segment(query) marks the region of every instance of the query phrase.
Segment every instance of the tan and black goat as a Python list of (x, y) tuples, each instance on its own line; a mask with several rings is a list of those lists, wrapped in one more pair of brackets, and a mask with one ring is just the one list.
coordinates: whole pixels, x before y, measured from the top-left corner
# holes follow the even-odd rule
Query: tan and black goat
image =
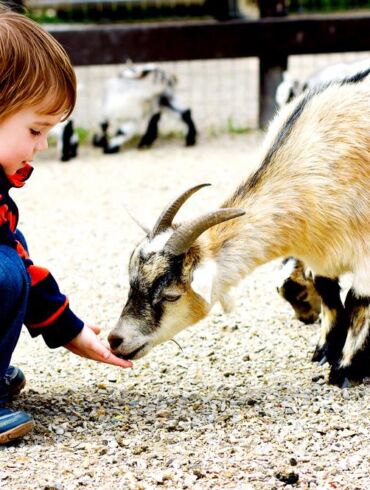
[[(166, 208), (144, 240), (133, 251), (129, 264), (130, 287), (128, 299), (117, 324), (108, 337), (114, 353), (125, 358), (136, 359), (148, 353), (153, 346), (171, 338), (181, 330), (206, 316), (214, 303), (220, 301), (226, 310), (229, 306), (228, 291), (256, 267), (279, 257), (297, 257), (314, 272), (315, 287), (322, 299), (322, 333), (313, 359), (332, 364), (328, 382), (342, 386), (360, 382), (370, 374), (370, 92), (370, 76), (367, 70), (347, 80), (302, 95), (283, 108), (272, 123), (265, 141), (264, 157), (257, 171), (237, 188), (234, 194), (226, 200), (220, 209), (187, 223), (174, 225), (173, 220), (180, 207), (201, 185), (188, 190)], [(338, 276), (345, 272), (353, 272), (353, 283), (343, 307), (339, 294)]]
[(293, 257), (288, 257), (283, 260), (277, 273), (277, 282), (276, 287), (278, 292), (284, 299), (290, 303), (295, 313), (296, 318), (306, 324), (312, 324), (318, 319), (321, 311), (321, 298), (316, 289), (315, 286), (313, 273), (299, 260)]

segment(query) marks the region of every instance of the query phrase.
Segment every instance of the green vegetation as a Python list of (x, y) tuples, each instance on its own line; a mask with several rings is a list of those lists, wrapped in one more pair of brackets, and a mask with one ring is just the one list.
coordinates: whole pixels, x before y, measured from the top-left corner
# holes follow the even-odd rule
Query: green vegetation
[(230, 134), (244, 134), (248, 133), (252, 131), (251, 128), (245, 127), (236, 126), (233, 121), (232, 117), (230, 117), (228, 118), (227, 127), (227, 132)]
[(82, 144), (86, 143), (90, 143), (91, 139), (91, 133), (88, 129), (80, 127), (77, 127), (75, 130), (79, 138), (79, 143)]

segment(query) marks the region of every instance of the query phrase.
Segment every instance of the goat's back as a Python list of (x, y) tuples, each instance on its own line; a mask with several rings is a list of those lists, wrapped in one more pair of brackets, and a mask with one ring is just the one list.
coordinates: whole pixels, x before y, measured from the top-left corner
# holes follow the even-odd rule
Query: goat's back
[(315, 270), (331, 275), (353, 269), (360, 256), (369, 255), (370, 223), (370, 75), (361, 80), (334, 84), (315, 92), (307, 92), (282, 109), (271, 124), (264, 144), (264, 156), (260, 167), (235, 193), (223, 206), (244, 207), (249, 215), (244, 221), (245, 229), (240, 232), (250, 235), (249, 228), (253, 228), (253, 223), (265, 222), (265, 238), (273, 227), (280, 227), (280, 248), (286, 253), (303, 259)]

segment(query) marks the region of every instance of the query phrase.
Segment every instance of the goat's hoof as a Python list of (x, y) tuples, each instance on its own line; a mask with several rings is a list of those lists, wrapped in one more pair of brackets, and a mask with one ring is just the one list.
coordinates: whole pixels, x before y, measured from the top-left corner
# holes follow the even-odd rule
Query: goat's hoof
[(114, 147), (106, 147), (103, 149), (103, 153), (106, 154), (115, 154), (119, 152), (120, 148), (121, 147), (116, 146)]
[(319, 362), (320, 367), (321, 366), (327, 363), (328, 361), (328, 359), (326, 355), (325, 354)]
[(325, 343), (322, 347), (317, 346), (311, 358), (312, 362), (318, 362), (320, 366), (328, 363), (331, 365), (335, 364), (338, 359), (340, 355), (340, 352), (335, 344)]
[(330, 370), (328, 383), (339, 387), (343, 389), (353, 387), (358, 385), (363, 382), (363, 377), (358, 373), (354, 373), (350, 367), (342, 368), (336, 365), (334, 365)]
[(320, 347), (317, 346), (311, 358), (312, 362), (317, 362), (321, 365), (326, 364), (324, 363), (328, 362), (327, 348), (325, 344), (324, 346)]
[(185, 143), (186, 147), (188, 147), (195, 146), (196, 144), (196, 138), (195, 136), (193, 137), (189, 137), (187, 138)]

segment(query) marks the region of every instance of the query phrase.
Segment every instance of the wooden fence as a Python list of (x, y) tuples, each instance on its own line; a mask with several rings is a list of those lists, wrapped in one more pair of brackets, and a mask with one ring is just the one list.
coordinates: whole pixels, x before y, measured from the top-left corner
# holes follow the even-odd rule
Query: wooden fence
[(370, 50), (370, 12), (360, 14), (295, 16), (283, 17), (268, 17), (255, 20), (238, 20), (223, 22), (212, 21), (196, 22), (181, 22), (99, 26), (53, 26), (48, 29), (67, 50), (74, 64), (81, 66), (103, 64), (123, 63), (129, 59), (135, 62), (195, 60), (208, 59), (236, 58), (256, 56), (260, 61), (260, 73), (259, 126), (263, 129), (275, 111), (274, 93), (281, 80), (282, 72), (287, 68), (288, 55), (297, 54), (329, 53)]

